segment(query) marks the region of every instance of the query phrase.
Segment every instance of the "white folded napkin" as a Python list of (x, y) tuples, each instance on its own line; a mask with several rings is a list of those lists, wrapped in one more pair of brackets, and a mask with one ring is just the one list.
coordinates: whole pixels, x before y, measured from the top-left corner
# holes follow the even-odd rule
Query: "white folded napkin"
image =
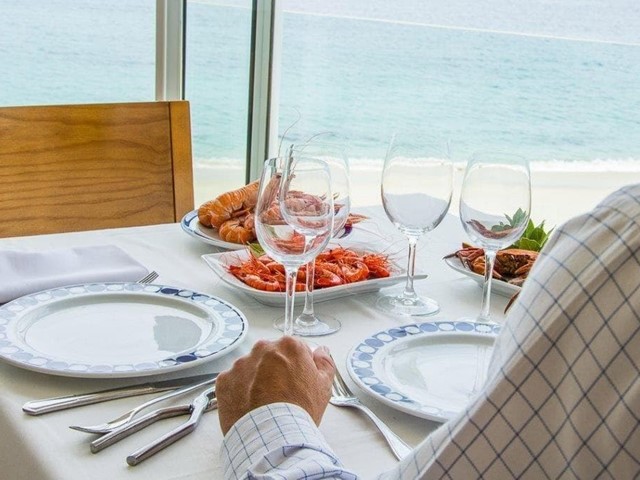
[(0, 250), (0, 303), (4, 303), (24, 295), (51, 288), (69, 285), (96, 282), (125, 281), (135, 281), (148, 274), (148, 269), (142, 265), (117, 246), (110, 245), (58, 249), (39, 252), (6, 250)]

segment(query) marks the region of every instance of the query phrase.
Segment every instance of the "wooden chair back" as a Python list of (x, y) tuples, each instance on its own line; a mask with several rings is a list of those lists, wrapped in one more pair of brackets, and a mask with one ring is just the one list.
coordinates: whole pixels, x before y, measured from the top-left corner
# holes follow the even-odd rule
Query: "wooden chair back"
[(0, 108), (0, 237), (64, 232), (177, 222), (184, 214), (193, 209), (193, 184), (189, 104), (185, 101), (164, 102), (12, 107)]

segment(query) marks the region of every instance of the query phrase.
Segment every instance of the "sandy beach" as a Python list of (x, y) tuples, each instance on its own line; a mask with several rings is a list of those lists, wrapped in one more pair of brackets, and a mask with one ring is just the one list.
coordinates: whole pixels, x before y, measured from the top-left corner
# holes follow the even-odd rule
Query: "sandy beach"
[[(531, 168), (532, 184), (532, 220), (537, 223), (544, 220), (547, 227), (552, 227), (560, 224), (570, 218), (591, 209), (608, 194), (625, 185), (633, 183), (640, 183), (640, 168), (636, 170), (628, 169), (609, 170), (580, 168), (572, 164), (571, 169), (565, 168), (561, 165), (553, 167), (546, 165), (537, 168), (534, 163)], [(228, 190), (242, 186), (245, 182), (243, 169), (226, 166), (222, 168), (200, 168), (196, 166), (194, 170), (195, 192), (195, 203), (196, 207), (205, 202)], [(361, 168), (356, 166), (351, 169), (352, 185), (352, 209), (356, 212), (358, 207), (380, 204), (380, 187), (381, 169)], [(461, 167), (456, 173), (456, 181), (450, 213), (457, 215), (461, 181), (463, 176)]]

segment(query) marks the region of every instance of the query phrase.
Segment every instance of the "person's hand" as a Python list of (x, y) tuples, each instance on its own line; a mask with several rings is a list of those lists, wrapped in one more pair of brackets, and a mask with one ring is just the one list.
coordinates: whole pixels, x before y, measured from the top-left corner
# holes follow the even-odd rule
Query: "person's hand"
[(331, 396), (331, 388), (335, 367), (328, 351), (322, 346), (313, 351), (304, 343), (292, 337), (286, 336), (274, 342), (261, 340), (256, 343), (249, 354), (237, 360), (230, 370), (220, 373), (217, 378), (216, 393), (218, 403), (219, 419), (223, 434), (227, 433), (234, 423), (251, 410), (271, 403), (284, 402), (295, 404), (306, 410), (318, 426)]

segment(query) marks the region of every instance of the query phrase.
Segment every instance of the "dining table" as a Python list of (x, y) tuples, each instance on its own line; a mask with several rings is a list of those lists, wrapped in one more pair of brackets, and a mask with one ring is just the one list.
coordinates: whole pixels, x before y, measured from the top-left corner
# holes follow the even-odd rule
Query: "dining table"
[[(207, 362), (197, 362), (190, 368), (139, 378), (91, 378), (55, 375), (0, 362), (0, 478), (9, 480), (88, 479), (222, 479), (223, 473), (220, 452), (223, 439), (216, 409), (206, 413), (194, 432), (135, 467), (129, 466), (125, 460), (128, 454), (182, 422), (184, 418), (169, 419), (153, 425), (96, 454), (90, 452), (89, 443), (96, 436), (69, 429), (70, 424), (93, 424), (112, 418), (142, 402), (143, 397), (132, 397), (36, 416), (23, 414), (22, 405), (31, 400), (119, 387), (147, 380), (161, 380), (223, 371), (248, 352), (258, 339), (278, 339), (283, 333), (273, 327), (273, 320), (283, 315), (284, 306), (264, 304), (254, 297), (222, 280), (203, 260), (203, 255), (225, 251), (185, 233), (179, 223), (0, 239), (0, 250), (46, 251), (55, 248), (115, 244), (148, 269), (160, 273), (155, 283), (218, 297), (238, 308), (246, 318), (249, 330), (241, 344), (226, 354)], [(414, 283), (416, 292), (437, 299), (441, 308), (437, 314), (423, 317), (394, 316), (378, 309), (375, 303), (381, 292), (401, 288), (403, 282), (375, 291), (348, 293), (338, 298), (315, 302), (316, 313), (334, 315), (343, 325), (337, 333), (310, 339), (315, 343), (327, 346), (345, 380), (363, 403), (369, 407), (399, 436), (413, 448), (442, 423), (407, 413), (382, 402), (359, 387), (349, 375), (346, 363), (349, 353), (358, 342), (377, 332), (414, 323), (429, 321), (452, 321), (477, 315), (480, 311), (482, 292), (478, 282), (447, 266), (442, 257), (459, 249), (467, 239), (458, 217), (449, 213), (437, 228), (425, 234), (418, 242), (416, 272), (427, 275)], [(329, 405), (319, 428), (343, 464), (367, 478), (392, 467), (397, 461), (382, 436), (370, 421), (357, 410)], [(408, 246), (406, 237), (389, 221), (380, 204), (352, 209), (369, 218), (353, 226), (350, 235), (333, 241), (342, 246), (365, 245), (389, 255), (406, 269)], [(503, 319), (508, 296), (493, 294), (491, 309), (493, 320), (499, 324)]]

